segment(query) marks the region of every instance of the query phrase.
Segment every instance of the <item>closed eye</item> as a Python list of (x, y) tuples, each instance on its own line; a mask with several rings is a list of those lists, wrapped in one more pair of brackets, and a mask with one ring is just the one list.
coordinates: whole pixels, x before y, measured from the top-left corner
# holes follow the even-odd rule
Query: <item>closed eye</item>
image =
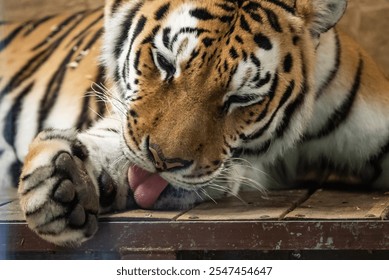
[(163, 70), (166, 74), (165, 80), (169, 80), (173, 77), (176, 72), (176, 69), (174, 65), (164, 57), (161, 53), (157, 52), (155, 56), (155, 62), (157, 66)]
[(228, 97), (223, 106), (223, 112), (225, 112), (227, 113), (233, 106), (238, 107), (250, 105), (254, 103), (258, 100), (258, 95), (253, 94), (250, 94), (246, 95), (232, 95)]

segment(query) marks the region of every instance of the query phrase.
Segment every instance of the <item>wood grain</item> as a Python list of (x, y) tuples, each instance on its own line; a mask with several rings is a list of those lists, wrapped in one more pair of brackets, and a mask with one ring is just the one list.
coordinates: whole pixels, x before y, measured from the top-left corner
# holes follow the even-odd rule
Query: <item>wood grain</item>
[(24, 215), (23, 214), (20, 208), (19, 201), (15, 200), (11, 202), (0, 206), (0, 222), (18, 222), (25, 221)]
[(15, 188), (0, 187), (0, 206), (6, 203), (8, 203), (16, 199), (17, 199), (17, 189)]
[(181, 215), (185, 211), (154, 211), (138, 209), (134, 209), (136, 210), (131, 210), (110, 214), (102, 215), (100, 218), (101, 221), (120, 221), (124, 220), (128, 221), (135, 220), (142, 220), (146, 221), (159, 220), (173, 220), (177, 217)]
[(371, 192), (351, 191), (328, 189), (319, 189), (304, 202), (290, 213), (286, 215), (286, 219), (316, 219), (320, 220), (359, 219), (369, 220), (380, 219), (387, 219), (389, 206), (389, 193), (379, 192)]
[(286, 191), (271, 191), (266, 196), (258, 192), (249, 192), (241, 194), (241, 198), (243, 201), (233, 197), (217, 202), (217, 204), (210, 202), (204, 203), (187, 212), (177, 219), (181, 221), (188, 220), (267, 220), (276, 220), (281, 219), (290, 211), (303, 200), (307, 198), (308, 192), (307, 190), (288, 190)]

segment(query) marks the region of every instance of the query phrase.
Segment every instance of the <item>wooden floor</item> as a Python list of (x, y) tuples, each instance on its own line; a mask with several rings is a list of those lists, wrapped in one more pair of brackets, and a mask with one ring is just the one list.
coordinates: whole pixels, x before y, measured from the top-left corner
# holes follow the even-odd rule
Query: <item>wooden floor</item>
[(299, 189), (269, 192), (266, 196), (255, 192), (241, 194), (241, 200), (231, 197), (217, 203), (211, 202), (204, 203), (188, 211), (155, 211), (135, 210), (101, 216), (98, 234), (79, 248), (60, 248), (43, 241), (27, 228), (14, 193), (2, 191), (0, 198), (0, 258), (36, 258), (40, 259), (61, 258), (153, 258), (174, 259), (182, 252), (246, 252), (287, 251), (347, 250), (358, 251), (389, 251), (389, 192), (352, 191), (345, 189), (326, 188), (317, 190)]

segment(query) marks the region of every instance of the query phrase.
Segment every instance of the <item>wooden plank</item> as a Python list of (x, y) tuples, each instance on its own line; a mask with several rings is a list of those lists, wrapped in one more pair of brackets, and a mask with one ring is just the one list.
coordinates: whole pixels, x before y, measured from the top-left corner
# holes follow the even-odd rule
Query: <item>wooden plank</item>
[(234, 197), (230, 197), (216, 203), (212, 202), (204, 203), (187, 212), (177, 219), (181, 221), (188, 220), (267, 220), (275, 220), (282, 219), (286, 213), (287, 213), (308, 197), (308, 190), (304, 189), (302, 190), (298, 189), (295, 190), (269, 191), (266, 196), (258, 192), (249, 192), (241, 194), (242, 201)]
[(303, 203), (295, 209), (285, 216), (288, 219), (318, 219), (322, 220), (339, 219), (361, 219), (368, 220), (387, 219), (388, 217), (389, 203), (389, 193), (381, 192), (369, 192), (346, 190), (323, 189), (319, 189)]
[(120, 255), (114, 252), (130, 253), (188, 251), (212, 251), (263, 250), (389, 250), (389, 221), (296, 221), (284, 221), (156, 221), (146, 222), (141, 221), (129, 222), (102, 222), (96, 235), (80, 247), (62, 248), (46, 242), (41, 239), (35, 234), (23, 223), (0, 223), (0, 254), (39, 252), (44, 256), (50, 252), (60, 255), (76, 256), (81, 253), (90, 252), (109, 252)]
[(15, 188), (11, 188), (1, 187), (0, 185), (0, 206), (4, 204), (6, 204), (16, 199), (17, 199), (17, 189)]
[(15, 200), (11, 202), (6, 204), (5, 204), (0, 207), (0, 222), (6, 222), (4, 221), (11, 222), (16, 222), (25, 221), (24, 215), (23, 214), (20, 208), (19, 201), (20, 200)]
[(184, 212), (185, 211), (156, 211), (137, 209), (133, 209), (135, 210), (131, 210), (120, 212), (109, 214), (107, 214), (100, 216), (100, 220), (103, 221), (121, 221), (142, 220), (146, 221), (159, 220), (173, 220)]

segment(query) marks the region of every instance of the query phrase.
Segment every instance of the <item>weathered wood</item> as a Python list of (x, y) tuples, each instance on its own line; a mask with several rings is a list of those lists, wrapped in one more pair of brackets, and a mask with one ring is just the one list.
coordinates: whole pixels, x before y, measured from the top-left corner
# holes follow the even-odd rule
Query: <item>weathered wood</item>
[(161, 252), (205, 250), (209, 251), (262, 250), (365, 250), (389, 250), (389, 221), (241, 221), (237, 222), (225, 221), (197, 221), (193, 222), (161, 221), (139, 222), (106, 222), (100, 223), (100, 228), (97, 234), (89, 241), (77, 248), (62, 248), (48, 243), (42, 240), (28, 229), (24, 223), (0, 223), (0, 252), (7, 254), (11, 252), (40, 252), (44, 254), (54, 251), (60, 255), (69, 254), (77, 255), (84, 251), (93, 253), (100, 252)]
[(8, 203), (1, 206), (0, 209), (0, 222), (7, 222), (24, 221), (25, 219), (23, 214), (20, 209), (19, 200), (15, 200), (13, 201)]
[(6, 204), (16, 199), (17, 199), (17, 189), (15, 188), (4, 188), (0, 187), (0, 206), (4, 204)]
[(122, 260), (175, 260), (177, 259), (176, 252), (172, 251), (167, 251), (163, 252), (159, 251), (150, 251), (146, 250), (142, 251), (134, 251), (130, 249), (129, 251), (125, 250), (125, 248), (122, 248), (120, 254), (121, 261)]
[(375, 220), (388, 218), (389, 200), (389, 193), (380, 192), (352, 191), (328, 189), (319, 189), (304, 202), (290, 213), (286, 215), (286, 219), (316, 219), (321, 220), (352, 219)]
[(121, 212), (102, 215), (100, 218), (101, 221), (119, 221), (140, 220), (146, 221), (157, 220), (173, 220), (180, 215), (186, 211), (154, 211), (138, 209), (134, 209), (136, 210), (130, 210)]
[(15, 200), (11, 202), (6, 204), (5, 204), (0, 207), (0, 222), (17, 222), (24, 221), (25, 219), (23, 214), (21, 210), (20, 209), (19, 200)]
[[(270, 192), (267, 199), (257, 194), (242, 194), (248, 205), (243, 207), (237, 199), (229, 198), (216, 205), (207, 203), (205, 209), (203, 204), (183, 215), (180, 211), (164, 212), (136, 210), (104, 216), (100, 220), (98, 233), (89, 241), (77, 248), (62, 248), (45, 242), (29, 229), (23, 220), (17, 200), (0, 207), (0, 258), (27, 258), (32, 255), (53, 258), (64, 256), (71, 258), (92, 258), (99, 255), (111, 258), (136, 259), (152, 258), (173, 259), (179, 251), (218, 251), (309, 250), (389, 250), (389, 221), (364, 217), (361, 221), (359, 216), (354, 215), (352, 220), (327, 220), (323, 218), (319, 221), (307, 220), (302, 217), (295, 217), (300, 220), (276, 220), (283, 218), (287, 209), (292, 209), (308, 196), (308, 190)], [(332, 216), (338, 211), (345, 212), (344, 204), (352, 204), (361, 201), (370, 208), (363, 206), (360, 211), (367, 213), (385, 213), (383, 204), (387, 203), (387, 195), (383, 193), (364, 193), (328, 190), (315, 193), (289, 214), (286, 217), (300, 209), (317, 209), (306, 207), (316, 200), (322, 212), (330, 212)], [(258, 209), (265, 211), (275, 220), (269, 221)], [(324, 211), (325, 205), (330, 204), (317, 198), (325, 198), (333, 203)], [(200, 218), (193, 220), (189, 219), (190, 212), (195, 213)], [(252, 219), (250, 211), (258, 211)], [(217, 215), (229, 215), (226, 220)]]
[(234, 197), (231, 197), (217, 202), (217, 204), (210, 202), (204, 203), (187, 212), (177, 219), (181, 221), (188, 220), (277, 220), (282, 218), (297, 205), (307, 198), (308, 194), (308, 190), (304, 189), (302, 190), (294, 190), (270, 191), (265, 195), (258, 192), (251, 192), (243, 193), (241, 196), (242, 201)]

